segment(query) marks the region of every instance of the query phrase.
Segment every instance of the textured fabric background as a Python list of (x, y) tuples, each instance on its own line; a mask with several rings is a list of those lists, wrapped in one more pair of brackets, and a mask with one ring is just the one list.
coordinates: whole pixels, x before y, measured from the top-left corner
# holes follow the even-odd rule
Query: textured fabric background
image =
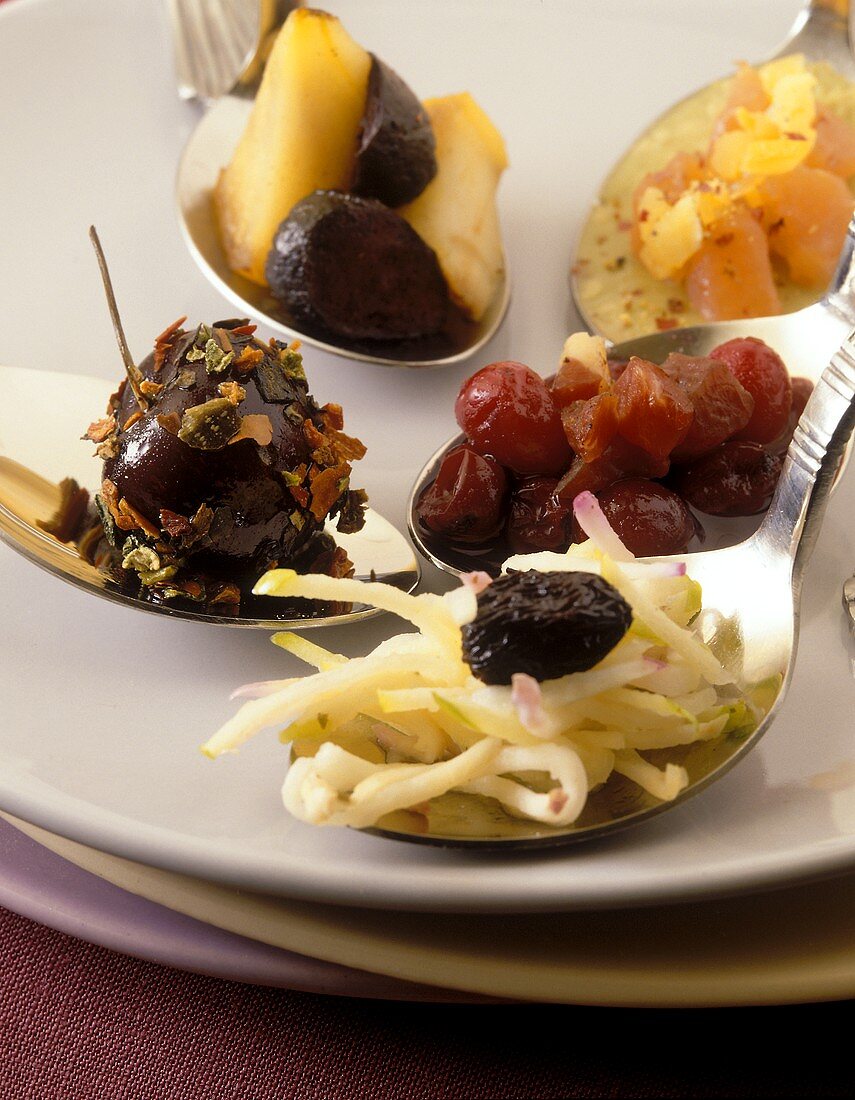
[(462, 1006), (359, 1001), (271, 990), (190, 975), (118, 955), (81, 942), (0, 910), (0, 1097), (4, 1100), (391, 1100), (510, 1098), (844, 1097), (852, 1095), (850, 1041), (853, 1003), (753, 1010), (705, 1011), (610, 1010), (536, 1005)]

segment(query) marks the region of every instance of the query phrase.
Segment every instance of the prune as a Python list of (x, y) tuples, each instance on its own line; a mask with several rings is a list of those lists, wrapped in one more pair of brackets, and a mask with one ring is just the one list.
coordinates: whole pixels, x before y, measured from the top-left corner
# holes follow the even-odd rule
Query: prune
[(781, 471), (784, 456), (772, 454), (760, 444), (751, 442), (731, 441), (719, 446), (716, 450), (686, 466), (676, 468), (672, 473), (672, 483), (677, 492), (692, 506), (708, 514), (723, 516), (745, 516), (760, 513), (768, 507)]
[(723, 362), (754, 399), (754, 410), (746, 425), (731, 437), (735, 439), (768, 444), (776, 439), (786, 427), (792, 403), (791, 381), (786, 367), (776, 352), (761, 340), (753, 337), (731, 339), (712, 351), (710, 357)]
[(449, 306), (448, 289), (435, 254), (402, 217), (378, 201), (332, 191), (315, 191), (295, 204), (287, 218), (279, 225), (264, 270), (272, 293), (298, 321), (325, 331), (356, 339), (390, 339), (414, 337), (436, 333), (446, 321)]
[(377, 199), (390, 207), (398, 207), (416, 198), (436, 174), (435, 138), (427, 112), (407, 84), (387, 65), (372, 55), (365, 106), (359, 132), (352, 193)]
[(482, 542), (497, 533), (504, 519), (504, 507), (508, 486), (507, 477), (501, 465), (493, 459), (480, 454), (468, 446), (464, 445), (450, 452), (443, 460), (436, 478), (419, 500), (418, 511), (422, 522), (431, 530), (462, 542)]
[(459, 425), (480, 452), (492, 455), (503, 465), (520, 474), (558, 475), (569, 466), (573, 456), (563, 432), (559, 415), (545, 382), (538, 374), (519, 362), (503, 361), (484, 367), (464, 382), (456, 400), (455, 413)]
[(501, 576), (478, 595), (478, 609), (476, 619), (463, 627), (463, 656), (475, 676), (487, 684), (510, 684), (514, 673), (525, 673), (542, 682), (591, 668), (616, 646), (629, 628), (633, 617), (630, 607), (614, 587), (598, 575), (581, 572), (547, 573), (531, 570)]
[(506, 532), (509, 547), (513, 553), (528, 553), (546, 550), (555, 551), (565, 551), (572, 540), (572, 502), (559, 500), (554, 494), (558, 479), (543, 477), (533, 477), (522, 480), (512, 492)]
[(691, 539), (700, 532), (699, 526), (683, 499), (670, 489), (652, 481), (640, 478), (620, 480), (597, 494), (600, 505), (610, 524), (621, 540), (636, 557), (671, 555), (685, 552)]

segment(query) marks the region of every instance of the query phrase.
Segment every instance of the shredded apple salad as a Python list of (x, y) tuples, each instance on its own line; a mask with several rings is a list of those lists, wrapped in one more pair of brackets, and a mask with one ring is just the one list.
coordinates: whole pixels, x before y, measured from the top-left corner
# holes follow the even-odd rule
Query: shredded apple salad
[[(689, 783), (685, 768), (672, 762), (661, 768), (645, 758), (644, 751), (682, 746), (755, 727), (760, 714), (690, 625), (701, 607), (701, 591), (680, 561), (637, 562), (609, 526), (592, 493), (582, 493), (574, 503), (574, 512), (588, 539), (562, 554), (547, 552), (511, 557), (503, 574), (577, 572), (602, 578), (628, 607), (625, 633), (591, 668), (545, 679), (514, 671), (503, 684), (477, 679), (464, 657), (466, 627), (477, 619), (480, 599), (493, 582), (485, 573), (468, 574), (460, 587), (443, 595), (409, 595), (385, 584), (276, 570), (264, 574), (254, 591), (266, 595), (363, 602), (394, 613), (419, 629), (387, 639), (364, 657), (349, 659), (289, 632), (276, 634), (272, 641), (318, 670), (305, 677), (246, 685), (233, 695), (249, 700), (202, 748), (212, 758), (234, 750), (264, 727), (281, 727), (281, 739), (292, 744), (293, 758), (281, 793), (288, 812), (313, 825), (371, 826), (391, 812), (410, 808), (429, 817), (431, 800), (452, 791), (495, 799), (508, 814), (556, 827), (571, 826), (583, 810), (589, 792), (618, 772), (660, 800), (673, 800)], [(508, 635), (498, 648), (507, 653)]]

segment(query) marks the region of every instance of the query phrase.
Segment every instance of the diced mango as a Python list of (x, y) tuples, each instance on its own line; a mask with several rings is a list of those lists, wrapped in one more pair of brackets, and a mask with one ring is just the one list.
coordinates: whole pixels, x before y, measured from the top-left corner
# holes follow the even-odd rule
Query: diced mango
[(703, 244), (689, 264), (686, 281), (686, 288), (691, 304), (705, 320), (731, 319), (773, 315), (780, 312), (780, 303), (772, 272), (766, 236), (757, 220), (745, 205), (735, 205), (711, 229)]
[(774, 176), (764, 181), (760, 188), (763, 198), (766, 223), (769, 227), (769, 247), (786, 262), (790, 279), (799, 285), (823, 287), (829, 283), (836, 267), (855, 202), (847, 185), (840, 177), (821, 169), (801, 166), (785, 176)]

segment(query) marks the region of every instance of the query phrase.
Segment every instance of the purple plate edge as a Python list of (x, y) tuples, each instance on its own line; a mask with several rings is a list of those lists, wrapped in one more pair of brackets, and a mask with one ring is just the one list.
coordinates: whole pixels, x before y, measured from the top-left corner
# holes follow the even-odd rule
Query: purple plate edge
[(480, 1003), (493, 1003), (495, 999), (416, 983), (346, 967), (262, 943), (216, 927), (133, 894), (77, 866), (43, 846), (0, 817), (0, 904), (16, 914), (93, 944), (147, 961), (215, 978), (312, 993), (374, 999)]

